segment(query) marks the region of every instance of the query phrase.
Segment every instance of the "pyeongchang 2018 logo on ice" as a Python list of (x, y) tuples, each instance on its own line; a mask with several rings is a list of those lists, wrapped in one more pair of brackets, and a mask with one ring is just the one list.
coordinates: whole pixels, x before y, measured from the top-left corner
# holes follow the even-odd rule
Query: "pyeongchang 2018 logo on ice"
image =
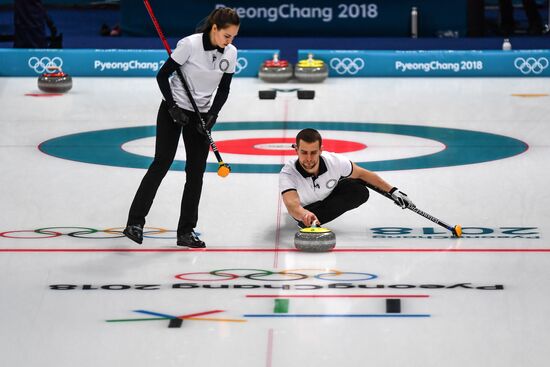
[(156, 72), (161, 68), (165, 61), (166, 60), (162, 60), (157, 62), (145, 62), (137, 60), (123, 61), (110, 61), (94, 60), (94, 69), (102, 72), (107, 71), (121, 71), (126, 72), (136, 70), (150, 70)]
[(388, 290), (427, 289), (433, 290), (444, 289), (465, 289), (473, 291), (480, 290), (504, 290), (504, 285), (496, 283), (475, 284), (474, 282), (447, 283), (432, 281), (419, 283), (411, 282), (386, 283), (382, 281), (377, 274), (362, 272), (351, 272), (334, 269), (318, 269), (314, 268), (272, 270), (264, 269), (233, 268), (206, 271), (179, 273), (173, 276), (176, 282), (160, 282), (139, 283), (129, 282), (121, 283), (117, 281), (113, 282), (91, 283), (81, 284), (70, 282), (50, 284), (48, 289), (56, 291), (115, 291), (138, 290), (142, 291), (179, 290), (209, 290), (213, 291), (244, 290), (256, 290), (269, 289), (298, 291), (307, 293), (319, 290), (361, 290), (384, 289)]
[[(478, 284), (471, 282), (442, 282), (427, 280), (419, 283), (403, 281), (387, 283), (376, 274), (365, 272), (353, 272), (330, 269), (308, 268), (275, 270), (252, 268), (225, 268), (220, 269), (179, 273), (172, 276), (177, 282), (159, 283), (110, 282), (79, 284), (72, 283), (52, 284), (48, 288), (56, 292), (83, 291), (87, 296), (91, 292), (106, 292), (135, 290), (139, 292), (148, 292), (169, 289), (179, 292), (185, 292), (187, 297), (192, 297), (193, 291), (201, 291), (195, 294), (200, 300), (204, 299), (204, 292), (224, 292), (224, 296), (232, 296), (232, 309), (226, 309), (218, 304), (220, 298), (211, 298), (215, 303), (201, 302), (202, 310), (184, 305), (175, 307), (171, 297), (164, 300), (169, 306), (152, 309), (144, 309), (140, 307), (131, 307), (132, 317), (126, 316), (104, 320), (109, 323), (148, 323), (159, 321), (162, 327), (181, 328), (188, 325), (188, 321), (196, 320), (223, 323), (247, 322), (256, 319), (266, 319), (345, 318), (362, 319), (385, 318), (431, 318), (431, 313), (423, 311), (431, 308), (429, 302), (432, 293), (438, 293), (438, 298), (450, 291), (454, 292), (483, 293), (504, 291), (505, 287), (502, 283), (485, 282)], [(327, 302), (334, 299), (346, 300), (346, 307), (330, 312), (333, 307), (327, 307)], [(225, 312), (227, 316), (218, 317)], [(437, 316), (441, 316), (440, 309)]]

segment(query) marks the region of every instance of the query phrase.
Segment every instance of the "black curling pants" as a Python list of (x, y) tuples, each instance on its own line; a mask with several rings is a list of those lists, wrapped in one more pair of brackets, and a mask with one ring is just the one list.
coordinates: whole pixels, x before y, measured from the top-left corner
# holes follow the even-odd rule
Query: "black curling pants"
[[(538, 12), (536, 0), (522, 0), (524, 10), (528, 20), (529, 26), (529, 31), (539, 35), (543, 29), (542, 19), (539, 12)], [(513, 0), (499, 0), (502, 27), (506, 37), (509, 36), (513, 33), (514, 27), (514, 15)]]
[(180, 135), (182, 134), (186, 153), (186, 162), (185, 166), (186, 178), (181, 205), (180, 216), (177, 231), (178, 235), (189, 232), (195, 228), (198, 220), (198, 208), (202, 190), (203, 176), (206, 166), (206, 162), (209, 150), (209, 140), (197, 131), (198, 119), (194, 113), (186, 111), (191, 120), (184, 128), (174, 122), (169, 114), (167, 103), (163, 100), (159, 108), (157, 119), (155, 151), (154, 159), (147, 172), (143, 178), (132, 203), (129, 214), (128, 225), (145, 224), (145, 219), (152, 205), (153, 201), (161, 182), (172, 165), (176, 153)]
[(307, 205), (304, 208), (314, 213), (322, 224), (324, 224), (333, 220), (348, 211), (358, 207), (367, 201), (369, 197), (369, 192), (363, 180), (346, 178), (341, 180), (340, 180), (329, 196), (323, 200)]

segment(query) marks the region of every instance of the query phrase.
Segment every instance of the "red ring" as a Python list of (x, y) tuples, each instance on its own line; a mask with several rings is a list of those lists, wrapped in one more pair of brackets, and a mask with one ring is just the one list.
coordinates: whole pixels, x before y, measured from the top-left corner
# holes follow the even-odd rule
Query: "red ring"
[[(295, 138), (257, 138), (239, 139), (219, 141), (216, 142), (218, 148), (221, 152), (231, 154), (260, 155), (294, 155), (297, 153), (291, 148), (291, 144), (295, 143)], [(344, 153), (358, 151), (368, 147), (364, 144), (345, 140), (327, 139), (323, 139), (323, 149), (331, 152), (340, 153)], [(266, 149), (258, 146), (269, 144), (281, 144), (288, 145), (288, 149)]]
[(38, 234), (47, 234), (47, 236), (37, 237), (39, 236), (28, 237), (30, 236), (10, 236), (6, 234), (15, 233), (20, 233), (25, 232), (38, 233), (38, 232), (31, 230), (15, 230), (13, 231), (0, 232), (0, 237), (15, 239), (40, 239), (58, 237), (62, 235), (62, 233), (54, 231), (45, 231)]

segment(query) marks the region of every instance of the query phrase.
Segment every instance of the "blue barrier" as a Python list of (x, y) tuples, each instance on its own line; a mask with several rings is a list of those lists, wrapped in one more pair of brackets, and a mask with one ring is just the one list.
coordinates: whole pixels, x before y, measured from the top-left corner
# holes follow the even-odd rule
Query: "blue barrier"
[[(155, 76), (167, 58), (166, 50), (103, 50), (81, 49), (62, 50), (46, 49), (0, 49), (0, 57), (1, 61), (0, 76), (36, 76), (45, 72), (52, 72), (54, 67), (60, 67), (65, 72), (73, 76), (118, 77), (138, 77)], [(279, 53), (279, 50), (239, 50), (236, 75), (240, 77), (256, 77), (261, 64), (266, 60), (272, 58), (274, 53)]]
[[(298, 59), (306, 59), (308, 54), (312, 53), (315, 59), (322, 59), (329, 66), (329, 76), (334, 77), (550, 77), (550, 50), (478, 51), (362, 51), (298, 50)], [(53, 70), (47, 68), (58, 67), (73, 76), (120, 77), (138, 77), (155, 76), (167, 58), (165, 50), (103, 50), (81, 49), (62, 50), (46, 49), (0, 49), (1, 68), (0, 76), (36, 76), (44, 72)], [(239, 50), (239, 56), (236, 77), (257, 77), (259, 68), (264, 61), (270, 59), (279, 50)]]
[(328, 66), (330, 77), (550, 77), (550, 50), (525, 50), (503, 51), (498, 50), (480, 51), (359, 51), (302, 50), (298, 50), (298, 59), (307, 59), (309, 53), (313, 54), (315, 59), (323, 60)]

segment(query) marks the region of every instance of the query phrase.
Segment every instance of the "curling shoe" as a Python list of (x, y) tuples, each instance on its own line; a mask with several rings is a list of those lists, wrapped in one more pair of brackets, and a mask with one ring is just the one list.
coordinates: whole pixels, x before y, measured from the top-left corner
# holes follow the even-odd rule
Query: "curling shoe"
[(143, 225), (139, 224), (135, 224), (137, 225), (128, 225), (123, 231), (123, 233), (126, 237), (139, 244), (142, 244), (143, 240)]
[(177, 246), (183, 246), (191, 248), (204, 248), (206, 247), (205, 242), (201, 241), (197, 235), (194, 231), (193, 231), (180, 235), (177, 236)]

